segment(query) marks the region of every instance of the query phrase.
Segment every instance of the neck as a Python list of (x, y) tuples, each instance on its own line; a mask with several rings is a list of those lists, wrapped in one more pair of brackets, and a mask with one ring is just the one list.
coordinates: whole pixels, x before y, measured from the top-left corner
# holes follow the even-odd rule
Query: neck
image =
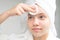
[(38, 37), (34, 37), (33, 36), (34, 40), (46, 40), (48, 36), (48, 33), (47, 33), (42, 36)]

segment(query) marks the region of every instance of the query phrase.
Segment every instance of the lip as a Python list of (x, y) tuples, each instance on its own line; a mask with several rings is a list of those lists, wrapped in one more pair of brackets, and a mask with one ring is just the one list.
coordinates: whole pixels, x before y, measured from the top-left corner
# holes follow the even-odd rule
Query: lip
[(32, 30), (36, 32), (41, 31), (43, 29), (41, 28), (33, 28)]

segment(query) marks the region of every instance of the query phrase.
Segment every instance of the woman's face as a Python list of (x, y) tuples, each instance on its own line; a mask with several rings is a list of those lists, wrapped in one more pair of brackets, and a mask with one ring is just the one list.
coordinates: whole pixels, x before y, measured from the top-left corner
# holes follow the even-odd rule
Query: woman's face
[(28, 22), (27, 20), (28, 24), (28, 27), (31, 32), (33, 36), (38, 37), (40, 37), (48, 32), (50, 24), (50, 21), (48, 16), (44, 10), (42, 10), (39, 6), (38, 9), (39, 7), (39, 12), (35, 15), (28, 14)]

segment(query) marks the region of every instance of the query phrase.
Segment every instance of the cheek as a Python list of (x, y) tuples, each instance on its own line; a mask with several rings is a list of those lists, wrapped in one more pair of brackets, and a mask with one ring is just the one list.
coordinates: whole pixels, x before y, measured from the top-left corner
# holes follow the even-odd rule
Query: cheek
[(50, 25), (50, 21), (48, 20), (43, 20), (45, 21), (40, 21), (40, 25), (44, 28), (48, 28)]
[(49, 20), (45, 20), (47, 21), (43, 21), (45, 22), (41, 24), (48, 26), (49, 26), (50, 23)]

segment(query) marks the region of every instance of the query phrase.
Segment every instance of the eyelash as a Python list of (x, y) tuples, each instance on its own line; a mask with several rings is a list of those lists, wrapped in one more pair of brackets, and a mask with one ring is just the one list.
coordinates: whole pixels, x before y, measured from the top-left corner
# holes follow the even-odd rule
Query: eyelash
[(30, 19), (33, 17), (28, 17)]
[(46, 17), (44, 16), (39, 16), (40, 19), (44, 19)]
[[(39, 16), (38, 18), (42, 20), (45, 19), (45, 16)], [(28, 19), (32, 19), (34, 17), (31, 16), (29, 17), (28, 18)]]

